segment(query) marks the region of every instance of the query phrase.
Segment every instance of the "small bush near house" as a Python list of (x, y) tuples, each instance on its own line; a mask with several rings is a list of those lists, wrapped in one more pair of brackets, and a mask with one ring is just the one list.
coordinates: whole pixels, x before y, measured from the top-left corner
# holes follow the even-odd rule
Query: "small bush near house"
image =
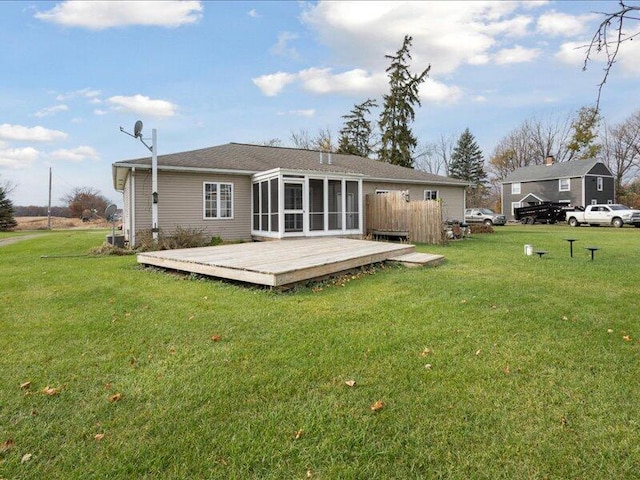
[(188, 248), (201, 247), (209, 245), (202, 229), (194, 228), (187, 228), (178, 226), (172, 235), (166, 235), (161, 231), (159, 232), (157, 244), (153, 239), (152, 231), (149, 229), (138, 232), (137, 237), (137, 241), (135, 249), (140, 252), (166, 250), (184, 248)]
[(471, 224), (470, 227), (471, 234), (477, 234), (494, 233), (494, 229), (492, 226), (481, 224)]
[(212, 237), (209, 245), (212, 246), (217, 246), (223, 244), (224, 242), (222, 238), (218, 236), (213, 236), (215, 237)]

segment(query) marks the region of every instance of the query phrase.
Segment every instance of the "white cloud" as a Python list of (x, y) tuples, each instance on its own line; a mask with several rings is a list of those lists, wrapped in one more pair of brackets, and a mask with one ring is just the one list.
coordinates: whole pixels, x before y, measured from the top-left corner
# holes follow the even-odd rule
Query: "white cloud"
[(530, 62), (540, 55), (540, 49), (531, 49), (516, 45), (515, 47), (501, 50), (496, 53), (494, 57), (496, 63), (501, 65), (508, 64)]
[(92, 99), (100, 95), (102, 91), (98, 90), (89, 88), (85, 88), (83, 89), (77, 90), (70, 92), (57, 95), (56, 100), (61, 101), (67, 101), (67, 100), (79, 97), (83, 97)]
[(71, 149), (60, 149), (50, 153), (49, 157), (56, 160), (62, 160), (77, 163), (81, 162), (87, 159), (92, 159), (96, 160), (100, 158), (98, 154), (92, 147), (86, 146), (81, 146)]
[(45, 108), (40, 110), (33, 115), (39, 118), (48, 116), (52, 116), (60, 112), (69, 110), (68, 106), (64, 104), (61, 104)]
[(540, 16), (537, 23), (537, 32), (551, 36), (575, 37), (584, 33), (588, 25), (598, 15), (590, 14), (575, 16), (559, 12), (551, 11)]
[(35, 17), (41, 20), (58, 24), (67, 27), (76, 27), (97, 30), (134, 25), (169, 27), (176, 27), (197, 22), (202, 16), (203, 7), (201, 1), (174, 1), (166, 0), (164, 1), (65, 1), (57, 4), (51, 10), (36, 13)]
[(462, 96), (462, 90), (456, 86), (448, 86), (443, 83), (430, 78), (427, 78), (424, 83), (419, 86), (419, 94), (421, 101), (432, 103), (445, 103), (449, 104), (457, 102)]
[(253, 18), (259, 18), (260, 16), (257, 11), (256, 9), (251, 9), (248, 13), (247, 11), (247, 15)]
[(302, 109), (298, 110), (292, 110), (287, 112), (289, 115), (305, 117), (313, 117), (315, 114), (315, 109)]
[(31, 147), (27, 147), (23, 148), (17, 148), (0, 150), (0, 167), (5, 167), (13, 169), (21, 169), (30, 167), (39, 157), (39, 152), (35, 149)]
[(252, 79), (253, 83), (261, 90), (264, 95), (269, 96), (275, 96), (280, 93), (285, 86), (295, 81), (297, 75), (284, 72), (276, 72), (278, 73), (264, 75)]
[[(107, 103), (111, 105), (114, 110), (119, 111), (126, 111), (159, 118), (175, 116), (177, 105), (165, 100), (155, 100), (143, 95), (138, 94), (133, 96), (114, 96), (107, 99)], [(99, 111), (93, 111), (97, 113)]]
[[(565, 64), (576, 67), (581, 67), (584, 62), (586, 52), (585, 45), (588, 45), (588, 42), (566, 42), (562, 44), (561, 43), (559, 51), (555, 54), (555, 58)], [(593, 53), (593, 60), (597, 60), (601, 56), (595, 50)]]
[(66, 139), (68, 135), (62, 131), (47, 129), (41, 126), (31, 127), (27, 127), (19, 125), (2, 124), (0, 127), (0, 139), (12, 141), (24, 141), (49, 142)]
[(270, 53), (281, 56), (289, 57), (295, 59), (299, 58), (299, 55), (297, 51), (294, 47), (289, 47), (289, 41), (295, 40), (299, 38), (297, 34), (289, 32), (280, 32), (278, 35), (278, 42), (270, 49)]
[(333, 74), (331, 69), (327, 68), (322, 69), (316, 68), (309, 68), (298, 73), (298, 77), (302, 83), (304, 89), (310, 92), (318, 94), (338, 93), (345, 94), (370, 94), (374, 95), (379, 93), (385, 89), (388, 83), (386, 75), (382, 72), (376, 75), (372, 75), (362, 69), (355, 69), (345, 72), (337, 74)]
[(109, 112), (105, 110), (101, 109), (94, 109), (93, 113), (98, 116), (107, 115)]

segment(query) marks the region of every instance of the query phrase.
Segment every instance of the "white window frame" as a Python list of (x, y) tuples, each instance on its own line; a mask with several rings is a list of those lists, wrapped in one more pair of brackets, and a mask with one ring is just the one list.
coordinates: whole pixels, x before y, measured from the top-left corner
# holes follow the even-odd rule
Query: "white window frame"
[[(558, 180), (559, 190), (560, 192), (564, 192), (572, 190), (571, 189), (571, 183), (570, 178), (561, 178)], [(564, 189), (563, 185), (565, 185)], [(565, 182), (567, 183), (562, 183)]]
[(515, 182), (511, 184), (511, 194), (513, 195), (517, 195), (521, 194), (521, 182)]
[[(232, 220), (234, 217), (234, 184), (229, 182), (203, 182), (203, 220)], [(217, 198), (215, 216), (207, 216), (207, 185), (216, 185), (216, 192)], [(230, 195), (231, 199), (230, 216), (221, 216), (222, 211), (223, 209), (220, 200), (220, 196), (221, 186), (226, 186), (230, 187)]]
[(440, 198), (438, 190), (424, 190), (423, 195), (423, 200), (436, 200)]
[(521, 207), (521, 203), (519, 202), (511, 202), (511, 212), (512, 216), (515, 215), (515, 209)]
[(603, 177), (597, 177), (597, 191), (603, 191)]
[(598, 204), (598, 200), (596, 199), (592, 199), (591, 201), (591, 205), (595, 205)]

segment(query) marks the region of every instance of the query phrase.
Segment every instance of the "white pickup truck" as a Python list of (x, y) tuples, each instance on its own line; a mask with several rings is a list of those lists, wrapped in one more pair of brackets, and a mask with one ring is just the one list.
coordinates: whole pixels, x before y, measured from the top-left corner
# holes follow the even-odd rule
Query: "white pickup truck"
[(566, 215), (567, 222), (570, 226), (575, 227), (582, 224), (597, 225), (610, 225), (619, 228), (626, 224), (631, 224), (636, 227), (640, 227), (640, 210), (631, 209), (626, 206), (618, 204), (597, 204), (587, 206), (584, 211), (568, 211)]

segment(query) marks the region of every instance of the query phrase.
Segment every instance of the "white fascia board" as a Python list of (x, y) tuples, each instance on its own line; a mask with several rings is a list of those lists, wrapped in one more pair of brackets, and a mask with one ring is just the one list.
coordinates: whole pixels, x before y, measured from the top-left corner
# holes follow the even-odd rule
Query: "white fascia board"
[(389, 178), (381, 178), (367, 177), (365, 176), (363, 180), (366, 182), (375, 182), (398, 183), (416, 184), (423, 185), (437, 185), (458, 186), (456, 187), (466, 188), (469, 184), (457, 182), (451, 182), (435, 180), (421, 180), (411, 179)]
[[(207, 173), (237, 175), (253, 175), (257, 172), (246, 170), (224, 169), (197, 167), (186, 167), (174, 166), (158, 165), (158, 171), (173, 171), (182, 172)], [(143, 164), (138, 164), (118, 163), (115, 168), (133, 168), (151, 170), (151, 165)]]

